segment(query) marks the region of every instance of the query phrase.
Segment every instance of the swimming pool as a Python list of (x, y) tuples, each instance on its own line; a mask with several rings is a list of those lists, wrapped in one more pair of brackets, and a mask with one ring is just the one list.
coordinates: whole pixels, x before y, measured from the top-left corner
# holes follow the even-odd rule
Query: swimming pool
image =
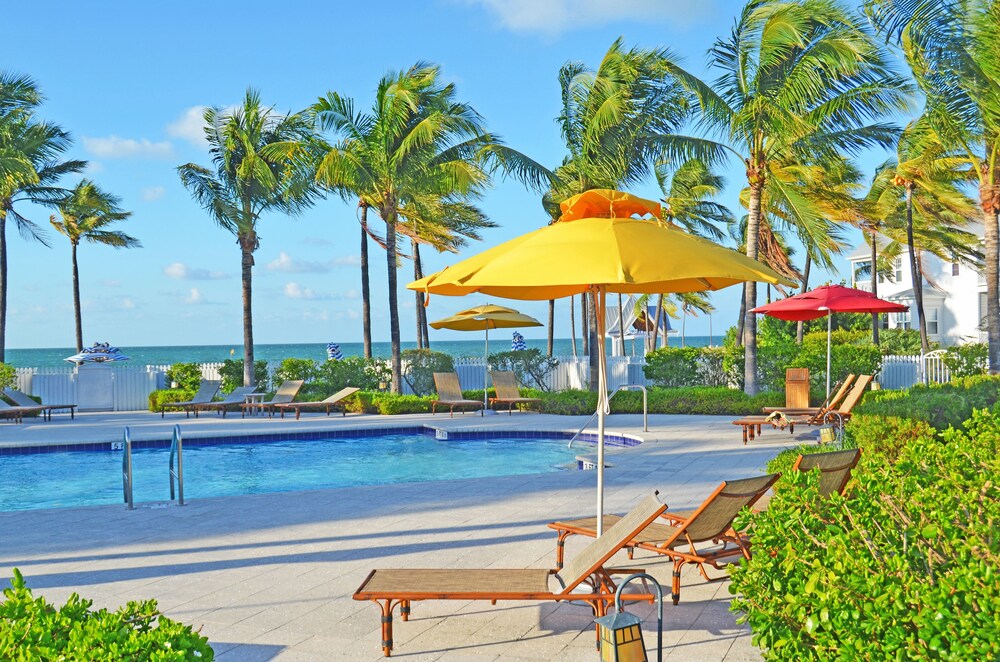
[[(432, 431), (393, 434), (319, 439), (226, 441), (193, 439), (184, 441), (185, 499), (285, 491), (525, 474), (553, 471), (569, 467), (582, 449), (568, 449), (564, 438), (467, 438), (435, 439)], [(0, 455), (0, 511), (122, 503), (121, 453), (105, 449)], [(133, 448), (134, 494), (135, 503), (168, 500), (168, 450), (160, 444), (154, 448)]]

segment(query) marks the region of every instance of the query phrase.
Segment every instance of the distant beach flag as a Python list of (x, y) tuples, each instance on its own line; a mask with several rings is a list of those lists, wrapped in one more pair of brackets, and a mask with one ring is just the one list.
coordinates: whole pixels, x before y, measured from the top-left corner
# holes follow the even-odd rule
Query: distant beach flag
[(339, 344), (333, 343), (328, 343), (326, 347), (326, 351), (328, 360), (342, 360), (343, 356), (340, 349)]
[(230, 356), (233, 357), (235, 353), (235, 349), (234, 348), (230, 350)]
[(515, 331), (512, 337), (512, 351), (523, 351), (527, 349), (524, 337), (519, 332)]

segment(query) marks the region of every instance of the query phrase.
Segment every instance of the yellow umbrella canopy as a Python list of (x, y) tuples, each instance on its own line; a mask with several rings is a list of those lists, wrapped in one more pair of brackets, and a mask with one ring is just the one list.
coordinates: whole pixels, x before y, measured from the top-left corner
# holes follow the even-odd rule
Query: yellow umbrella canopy
[[(618, 191), (598, 189), (576, 195), (561, 204), (562, 215), (555, 223), (511, 240), (412, 283), (406, 287), (432, 294), (459, 296), (475, 292), (512, 299), (547, 300), (588, 292), (594, 293), (596, 319), (603, 320), (606, 293), (661, 293), (715, 290), (748, 281), (795, 285), (774, 271), (747, 256), (688, 233), (661, 220), (660, 204)], [(599, 323), (600, 339), (597, 345), (599, 370), (597, 471), (597, 512), (598, 534), (602, 533), (605, 416), (608, 412), (604, 325)], [(652, 217), (634, 219), (633, 215)]]
[(464, 331), (485, 331), (484, 368), (484, 408), (488, 408), (488, 346), (490, 329), (505, 328), (515, 328), (537, 326), (544, 326), (537, 319), (506, 307), (488, 304), (465, 310), (443, 319), (431, 322), (430, 326), (436, 329), (446, 329)]

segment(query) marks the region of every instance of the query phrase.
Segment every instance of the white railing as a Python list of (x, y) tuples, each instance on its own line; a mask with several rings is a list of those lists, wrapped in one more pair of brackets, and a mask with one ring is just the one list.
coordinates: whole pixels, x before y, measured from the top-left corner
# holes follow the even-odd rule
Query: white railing
[(882, 388), (891, 389), (898, 389), (907, 388), (916, 384), (945, 383), (951, 380), (950, 371), (943, 361), (944, 350), (937, 350), (924, 355), (894, 355), (883, 357), (882, 367), (877, 379)]

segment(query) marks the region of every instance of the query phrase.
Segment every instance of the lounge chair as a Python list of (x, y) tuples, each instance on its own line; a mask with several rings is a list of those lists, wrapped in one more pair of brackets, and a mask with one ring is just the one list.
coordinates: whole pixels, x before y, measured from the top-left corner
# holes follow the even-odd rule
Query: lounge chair
[(15, 424), (23, 422), (23, 416), (34, 413), (40, 413), (44, 415), (45, 407), (37, 405), (31, 407), (11, 406), (0, 398), (0, 417), (12, 419)]
[(831, 406), (813, 415), (801, 416), (790, 415), (786, 417), (793, 430), (795, 425), (822, 425), (832, 422), (840, 427), (851, 417), (853, 409), (860, 401), (873, 379), (872, 375), (860, 375), (851, 387), (839, 406)]
[(229, 406), (240, 406), (246, 402), (246, 396), (255, 392), (255, 387), (251, 386), (245, 386), (243, 387), (237, 387), (223, 399), (224, 400), (191, 405), (191, 409), (197, 418), (200, 412), (205, 411), (216, 410), (225, 418)]
[(361, 390), (356, 387), (347, 387), (321, 401), (307, 402), (299, 402), (281, 403), (273, 405), (274, 409), (279, 412), (282, 419), (286, 411), (294, 410), (296, 420), (300, 420), (300, 414), (303, 409), (325, 409), (328, 417), (332, 408), (340, 409), (345, 417), (346, 415), (346, 409), (344, 406), (343, 401), (348, 397)]
[(476, 409), (483, 410), (485, 404), (481, 401), (464, 399), (461, 391), (457, 373), (433, 373), (438, 399), (432, 401), (432, 416), (435, 412), (438, 405), (444, 405), (449, 407), (451, 416), (453, 417), (455, 407), (471, 407)]
[(497, 397), (489, 398), (489, 402), (491, 407), (496, 404), (504, 404), (508, 405), (508, 413), (511, 414), (513, 406), (520, 404), (538, 403), (542, 401), (537, 398), (525, 398), (521, 397), (515, 374), (509, 371), (492, 371), (491, 377)]
[(788, 407), (763, 407), (763, 413), (768, 414), (779, 412), (785, 415), (815, 415), (839, 406), (842, 400), (854, 384), (855, 374), (848, 374), (844, 380), (838, 384), (832, 396), (818, 407), (802, 407), (798, 408)]
[[(393, 647), (392, 614), (398, 605), (403, 621), (408, 620), (411, 603), (423, 600), (487, 600), (493, 603), (502, 600), (529, 601), (579, 601), (588, 603), (596, 616), (604, 616), (617, 588), (611, 575), (619, 571), (603, 567), (610, 559), (641, 531), (663, 513), (666, 508), (654, 492), (579, 553), (562, 571), (542, 569), (378, 569), (371, 572), (353, 595), (354, 600), (371, 600), (379, 605), (382, 615), (382, 645), (384, 656), (390, 656)], [(653, 600), (651, 595), (624, 594), (626, 598), (634, 600)], [(582, 585), (591, 589), (587, 592), (574, 592)], [(553, 576), (558, 584), (554, 589), (550, 586)]]
[(793, 470), (807, 472), (818, 467), (820, 474), (819, 493), (823, 496), (829, 496), (835, 493), (839, 494), (843, 493), (850, 479), (852, 471), (856, 466), (860, 458), (861, 449), (849, 449), (845, 450), (803, 455), (799, 455), (793, 466)]
[(15, 406), (30, 409), (43, 408), (43, 414), (47, 420), (51, 420), (51, 415), (54, 410), (59, 410), (68, 409), (71, 415), (71, 419), (75, 418), (75, 409), (78, 405), (72, 404), (56, 405), (44, 404), (40, 404), (26, 394), (16, 389), (8, 388), (4, 390), (4, 395), (13, 402)]
[(202, 379), (198, 389), (194, 396), (188, 401), (168, 403), (161, 405), (161, 418), (165, 417), (165, 412), (168, 408), (173, 409), (183, 409), (187, 418), (197, 405), (207, 404), (212, 402), (220, 387), (222, 381), (216, 380), (206, 380)]
[(245, 416), (249, 413), (252, 414), (254, 409), (258, 409), (261, 412), (267, 411), (269, 418), (273, 415), (275, 405), (291, 403), (294, 399), (303, 385), (305, 380), (286, 380), (280, 385), (275, 394), (269, 402), (252, 403), (245, 402), (240, 405), (241, 409), (241, 417)]
[[(680, 569), (687, 563), (695, 563), (706, 581), (711, 581), (703, 567), (707, 564), (721, 570), (726, 559), (750, 558), (750, 544), (747, 537), (732, 530), (733, 521), (742, 508), (752, 506), (779, 479), (780, 473), (725, 482), (718, 486), (696, 510), (662, 514), (671, 524), (651, 523), (627, 541), (625, 546), (630, 552), (637, 548), (668, 556), (674, 560), (672, 580), (672, 598), (674, 605), (678, 604), (680, 596)], [(557, 531), (556, 568), (562, 568), (565, 542), (570, 535), (596, 536), (596, 517), (549, 523), (549, 527)], [(605, 530), (618, 524), (622, 516), (604, 515), (603, 520)], [(695, 544), (711, 542), (713, 546), (698, 548)], [(682, 551), (678, 548), (686, 545), (690, 550)]]

